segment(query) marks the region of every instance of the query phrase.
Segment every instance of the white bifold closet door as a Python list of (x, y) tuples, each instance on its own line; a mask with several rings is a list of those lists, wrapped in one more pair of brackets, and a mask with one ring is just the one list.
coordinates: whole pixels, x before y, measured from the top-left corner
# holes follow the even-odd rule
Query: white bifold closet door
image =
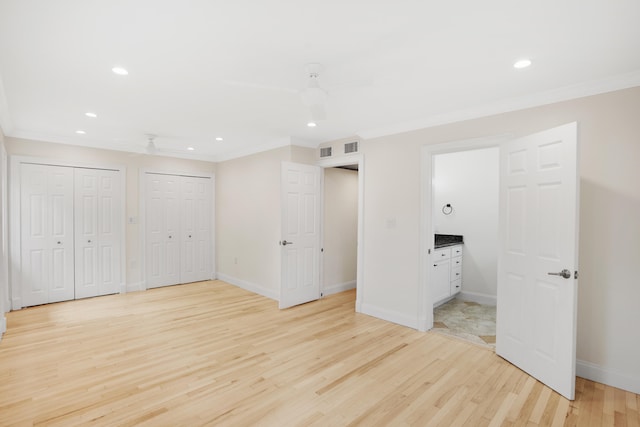
[(211, 200), (212, 194), (211, 179), (204, 177), (197, 177), (147, 173), (145, 185), (146, 196), (145, 207), (146, 212), (145, 249), (146, 280), (147, 288), (151, 288), (211, 279), (211, 273)]
[(121, 259), (120, 248), (122, 236), (121, 225), (120, 175), (118, 171), (78, 168), (74, 170), (75, 186), (75, 199), (74, 203), (75, 219), (75, 299), (118, 293), (121, 281), (120, 273), (121, 267)]
[(74, 222), (73, 208), (74, 168), (23, 163), (20, 167), (21, 197), (21, 257), (20, 274), (22, 293), (22, 306), (29, 306), (74, 299), (74, 255), (73, 244)]

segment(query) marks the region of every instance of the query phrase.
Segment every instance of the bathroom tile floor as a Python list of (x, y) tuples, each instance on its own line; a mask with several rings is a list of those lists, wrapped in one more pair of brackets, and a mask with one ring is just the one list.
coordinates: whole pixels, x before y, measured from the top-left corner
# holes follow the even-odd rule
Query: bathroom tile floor
[(484, 346), (495, 347), (496, 321), (496, 306), (483, 305), (473, 302), (467, 302), (456, 299), (450, 301), (434, 309), (434, 326), (433, 331), (458, 337)]

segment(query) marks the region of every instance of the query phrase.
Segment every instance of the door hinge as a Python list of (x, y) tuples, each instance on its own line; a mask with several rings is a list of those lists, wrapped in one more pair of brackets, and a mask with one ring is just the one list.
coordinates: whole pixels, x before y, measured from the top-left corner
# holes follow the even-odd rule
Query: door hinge
[(321, 248), (321, 252), (324, 252), (324, 248)]
[(576, 270), (574, 273), (574, 278), (577, 279), (578, 279), (579, 275), (578, 271)]
[(428, 250), (428, 254), (431, 254), (431, 250), (430, 247)]

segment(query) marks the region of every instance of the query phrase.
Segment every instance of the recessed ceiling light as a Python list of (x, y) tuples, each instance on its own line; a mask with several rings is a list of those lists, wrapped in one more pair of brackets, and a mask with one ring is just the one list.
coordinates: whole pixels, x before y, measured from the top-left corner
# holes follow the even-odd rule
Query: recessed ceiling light
[(309, 127), (315, 127), (318, 125), (314, 122), (308, 122), (307, 125)]
[(192, 151), (196, 150), (195, 149), (194, 147), (187, 147), (187, 150)]
[(112, 70), (115, 74), (122, 75), (128, 75), (128, 71), (125, 68), (117, 66), (115, 67), (113, 67)]
[(514, 63), (514, 68), (520, 69), (529, 67), (532, 63), (531, 60), (527, 59), (521, 59)]
[(216, 137), (215, 140), (218, 141), (223, 141), (223, 138), (221, 137)]
[(76, 134), (78, 134), (83, 135), (87, 133), (83, 130), (76, 130)]
[(97, 114), (92, 112), (87, 112), (86, 111), (85, 116), (92, 118), (97, 118)]

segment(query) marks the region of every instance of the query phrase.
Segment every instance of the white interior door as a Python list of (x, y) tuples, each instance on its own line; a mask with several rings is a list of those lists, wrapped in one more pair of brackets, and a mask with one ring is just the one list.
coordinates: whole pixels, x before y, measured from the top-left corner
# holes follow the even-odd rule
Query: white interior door
[(152, 288), (176, 284), (180, 283), (180, 227), (179, 214), (180, 176), (157, 174), (146, 174), (146, 277), (147, 287)]
[(118, 292), (121, 275), (121, 265), (120, 242), (123, 236), (120, 215), (121, 209), (120, 184), (120, 176), (119, 171), (77, 168), (74, 172), (75, 180), (75, 201), (74, 205), (75, 215), (75, 290), (76, 298), (83, 298), (110, 294)]
[(569, 399), (574, 399), (575, 385), (575, 363), (577, 288), (578, 192), (577, 143), (577, 124), (573, 123), (506, 143), (501, 147), (500, 170), (500, 197), (497, 328), (496, 353), (503, 357)]
[(211, 179), (203, 177), (194, 177), (184, 176), (182, 181), (181, 238), (182, 245), (181, 250), (181, 281), (185, 283), (211, 279), (211, 247), (210, 243), (211, 229)]
[(211, 211), (212, 187), (210, 178), (146, 173), (146, 182), (146, 273), (147, 287), (151, 288), (211, 279)]
[(74, 299), (74, 241), (73, 232), (74, 228), (73, 209), (73, 169), (66, 167), (31, 164), (22, 163), (20, 167), (21, 181), (20, 198), (21, 232), (21, 259), (20, 274), (23, 306), (28, 306)]
[(282, 271), (279, 307), (284, 308), (318, 299), (320, 295), (319, 274), (321, 187), (321, 167), (286, 162), (282, 162), (281, 178), (282, 194), (281, 198), (282, 218), (282, 236), (281, 247)]

